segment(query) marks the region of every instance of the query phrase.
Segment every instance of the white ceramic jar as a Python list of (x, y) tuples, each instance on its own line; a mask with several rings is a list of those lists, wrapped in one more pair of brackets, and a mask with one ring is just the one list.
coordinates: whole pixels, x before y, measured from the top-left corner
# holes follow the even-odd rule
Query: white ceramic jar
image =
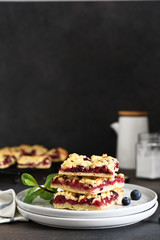
[(136, 156), (136, 145), (139, 133), (148, 132), (149, 130), (148, 118), (148, 114), (147, 112), (137, 111), (120, 111), (118, 112), (119, 116), (118, 122), (114, 123), (111, 124), (111, 128), (113, 128), (117, 134), (117, 152), (116, 156), (119, 162), (119, 166), (120, 168), (129, 169), (135, 169), (136, 167), (136, 160), (135, 162)]

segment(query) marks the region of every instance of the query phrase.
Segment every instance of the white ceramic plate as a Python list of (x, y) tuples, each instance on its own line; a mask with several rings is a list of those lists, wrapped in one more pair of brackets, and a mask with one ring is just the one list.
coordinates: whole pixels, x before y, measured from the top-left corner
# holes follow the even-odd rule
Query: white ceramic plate
[(157, 199), (157, 194), (153, 191), (147, 188), (136, 185), (130, 184), (125, 184), (124, 188), (124, 196), (125, 196), (129, 197), (132, 190), (137, 189), (141, 192), (142, 196), (140, 200), (136, 201), (131, 200), (131, 205), (128, 206), (116, 205), (111, 208), (107, 210), (99, 211), (78, 211), (63, 209), (54, 209), (54, 208), (49, 202), (49, 201), (38, 198), (35, 200), (33, 204), (27, 204), (23, 202), (23, 200), (25, 196), (25, 190), (17, 194), (16, 199), (18, 206), (24, 210), (37, 214), (41, 214), (41, 215), (66, 218), (86, 218), (90, 219), (95, 218), (105, 218), (116, 217), (134, 214), (144, 211), (145, 211), (150, 208), (156, 203)]
[(29, 219), (37, 223), (48, 226), (61, 228), (82, 229), (94, 229), (111, 228), (120, 227), (130, 225), (138, 222), (153, 215), (156, 210), (158, 206), (158, 202), (156, 202), (156, 203), (153, 207), (146, 211), (131, 215), (118, 217), (106, 218), (98, 218), (90, 219), (84, 218), (86, 219), (76, 218), (65, 218), (51, 217), (32, 213), (24, 210), (19, 207), (18, 208), (19, 211), (24, 217)]

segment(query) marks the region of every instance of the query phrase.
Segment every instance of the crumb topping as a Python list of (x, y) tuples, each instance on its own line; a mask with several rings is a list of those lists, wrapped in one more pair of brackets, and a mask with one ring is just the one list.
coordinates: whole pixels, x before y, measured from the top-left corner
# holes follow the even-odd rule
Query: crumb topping
[(116, 163), (118, 162), (117, 159), (110, 156), (107, 156), (107, 154), (103, 154), (102, 156), (92, 155), (91, 158), (86, 157), (88, 156), (83, 155), (79, 155), (75, 153), (71, 154), (70, 154), (68, 159), (65, 161), (64, 162), (61, 166), (62, 169), (68, 168), (72, 168), (78, 166), (78, 165), (80, 166), (93, 168), (97, 167), (106, 166), (109, 170), (114, 171)]

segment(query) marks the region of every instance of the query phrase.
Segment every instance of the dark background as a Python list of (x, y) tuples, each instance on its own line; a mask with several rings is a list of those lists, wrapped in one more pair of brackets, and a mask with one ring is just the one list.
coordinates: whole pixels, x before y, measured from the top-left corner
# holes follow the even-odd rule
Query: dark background
[(72, 152), (83, 154), (101, 154), (106, 152), (110, 155), (115, 155), (116, 145), (116, 135), (110, 127), (110, 124), (118, 119), (117, 110), (148, 110), (151, 131), (159, 131), (160, 121), (160, 2), (95, 2), (91, 3), (83, 2), (78, 3), (68, 2), (58, 3), (0, 3), (0, 147), (16, 145), (24, 143), (33, 144), (43, 144), (48, 147), (62, 146)]

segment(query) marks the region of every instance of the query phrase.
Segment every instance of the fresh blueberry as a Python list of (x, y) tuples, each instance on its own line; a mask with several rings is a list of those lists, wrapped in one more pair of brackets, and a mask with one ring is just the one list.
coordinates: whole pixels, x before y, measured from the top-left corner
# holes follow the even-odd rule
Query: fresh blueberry
[(132, 200), (139, 200), (141, 197), (141, 192), (138, 190), (133, 190), (130, 195)]
[(122, 200), (122, 204), (125, 206), (130, 205), (131, 202), (129, 198), (128, 197), (124, 197)]

